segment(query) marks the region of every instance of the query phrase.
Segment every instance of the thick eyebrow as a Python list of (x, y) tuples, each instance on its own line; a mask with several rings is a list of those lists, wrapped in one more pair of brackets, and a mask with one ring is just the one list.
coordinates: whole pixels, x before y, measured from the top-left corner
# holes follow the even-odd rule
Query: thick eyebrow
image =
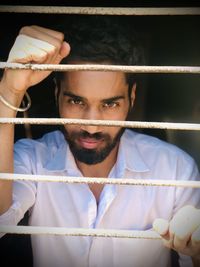
[(104, 103), (109, 102), (113, 102), (117, 100), (124, 99), (126, 98), (123, 96), (114, 96), (116, 97), (106, 98), (108, 99), (104, 99), (100, 102)]
[[(113, 97), (101, 100), (102, 103), (106, 103), (111, 102), (122, 99), (126, 99), (125, 98), (124, 96), (117, 96)], [(87, 99), (81, 96), (77, 95), (76, 95), (70, 92), (66, 91), (65, 92), (64, 90), (63, 95), (66, 96), (82, 100), (86, 100)]]
[(84, 97), (76, 95), (70, 92), (64, 91), (63, 94), (64, 96), (68, 96), (69, 97), (78, 99), (82, 100), (86, 99)]

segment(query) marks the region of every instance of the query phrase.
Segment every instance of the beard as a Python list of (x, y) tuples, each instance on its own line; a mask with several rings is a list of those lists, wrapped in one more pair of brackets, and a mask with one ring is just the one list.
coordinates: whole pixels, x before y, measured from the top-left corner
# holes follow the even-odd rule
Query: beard
[[(93, 165), (101, 162), (105, 160), (113, 149), (114, 149), (119, 142), (120, 139), (125, 129), (121, 128), (115, 136), (113, 139), (109, 134), (97, 132), (98, 133), (91, 134), (86, 131), (80, 130), (82, 131), (72, 131), (70, 134), (63, 126), (62, 131), (64, 134), (65, 138), (69, 145), (71, 151), (75, 159), (79, 161), (88, 165)], [(83, 148), (78, 145), (76, 141), (76, 140), (84, 138), (91, 138), (95, 140), (102, 140), (105, 142), (105, 146), (99, 149), (91, 149)]]

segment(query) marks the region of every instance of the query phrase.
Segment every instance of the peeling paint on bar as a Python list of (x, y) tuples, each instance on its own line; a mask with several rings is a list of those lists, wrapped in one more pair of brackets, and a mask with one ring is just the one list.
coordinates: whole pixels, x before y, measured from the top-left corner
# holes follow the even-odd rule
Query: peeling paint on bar
[(59, 6), (29, 6), (23, 5), (25, 6), (13, 5), (2, 5), (0, 8), (0, 12), (15, 13), (31, 13), (54, 14), (71, 14), (94, 15), (125, 15), (129, 16), (134, 15), (134, 16), (161, 15), (200, 15), (200, 7), (171, 7), (163, 8), (155, 7), (157, 8), (145, 7), (116, 7), (81, 7)]
[(111, 127), (116, 127), (137, 128), (149, 128), (160, 129), (181, 130), (194, 130), (199, 131), (200, 129), (200, 124), (194, 123), (182, 123), (162, 122), (158, 122), (136, 121), (127, 121), (105, 120), (91, 120), (77, 119), (55, 118), (0, 118), (0, 124), (29, 124), (42, 125), (40, 124), (47, 125), (65, 125), (63, 124), (76, 125), (78, 124), (83, 125), (99, 125)]
[(11, 226), (1, 225), (0, 228), (0, 232), (3, 233), (27, 234), (36, 235), (55, 235), (76, 236), (88, 236), (101, 237), (112, 238), (110, 237), (119, 238), (124, 238), (155, 239), (161, 239), (161, 238), (155, 231), (151, 230), (147, 231), (128, 230), (124, 230), (102, 229), (97, 229), (75, 228), (53, 227), (30, 226)]
[(94, 71), (120, 71), (132, 73), (187, 73), (200, 74), (200, 66), (136, 66), (114, 65), (92, 64), (26, 64), (16, 63), (0, 62), (0, 69), (8, 68), (11, 69), (29, 69), (41, 71), (50, 71), (48, 70), (64, 72), (65, 71), (76, 71), (81, 70), (85, 71), (89, 70)]
[(35, 181), (39, 182), (62, 182), (66, 183), (83, 184), (108, 184), (123, 185), (156, 186), (178, 187), (191, 188), (200, 188), (200, 181), (185, 181), (165, 179), (161, 180), (147, 179), (149, 180), (141, 179), (135, 179), (119, 178), (91, 177), (81, 177), (61, 176), (57, 176), (49, 175), (51, 176), (43, 175), (22, 174), (4, 173), (0, 173), (0, 179), (9, 180)]

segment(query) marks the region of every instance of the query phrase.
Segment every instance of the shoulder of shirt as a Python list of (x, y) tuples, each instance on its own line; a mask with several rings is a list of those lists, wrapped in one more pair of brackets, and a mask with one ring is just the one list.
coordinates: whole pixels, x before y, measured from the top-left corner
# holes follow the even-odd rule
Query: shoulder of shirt
[(128, 144), (129, 147), (134, 146), (138, 149), (142, 156), (147, 157), (149, 157), (149, 153), (151, 152), (151, 155), (156, 154), (158, 158), (158, 155), (163, 156), (174, 157), (182, 158), (188, 161), (193, 162), (194, 160), (188, 153), (179, 147), (166, 141), (160, 139), (156, 137), (141, 133), (136, 132), (132, 130), (126, 130), (124, 135), (124, 139)]
[(36, 139), (24, 138), (17, 140), (17, 142), (15, 144), (15, 148), (22, 147), (26, 147), (30, 149), (32, 148), (41, 147), (45, 147), (47, 148), (53, 146), (59, 147), (63, 142), (64, 141), (64, 137), (61, 131), (57, 130), (55, 131), (49, 132), (45, 134), (40, 138)]

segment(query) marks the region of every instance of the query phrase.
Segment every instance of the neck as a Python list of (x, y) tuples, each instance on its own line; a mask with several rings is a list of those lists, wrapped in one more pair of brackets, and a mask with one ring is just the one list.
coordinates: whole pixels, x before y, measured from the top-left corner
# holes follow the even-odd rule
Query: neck
[(108, 177), (109, 173), (116, 162), (118, 149), (119, 145), (116, 145), (114, 149), (113, 149), (105, 160), (97, 164), (91, 165), (86, 164), (76, 160), (76, 162), (77, 166), (83, 175), (83, 176), (88, 177)]

